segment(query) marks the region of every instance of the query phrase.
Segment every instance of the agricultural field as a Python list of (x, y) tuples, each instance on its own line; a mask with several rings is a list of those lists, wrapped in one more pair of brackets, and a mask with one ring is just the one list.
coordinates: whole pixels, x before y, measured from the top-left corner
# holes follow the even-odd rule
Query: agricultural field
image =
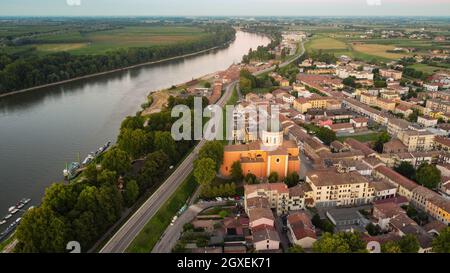
[(432, 74), (438, 71), (445, 71), (450, 72), (450, 66), (447, 68), (432, 66), (431, 65), (416, 63), (418, 64), (414, 64), (407, 67), (409, 67), (422, 72), (426, 74)]
[(391, 53), (387, 51), (392, 50), (396, 47), (392, 45), (373, 44), (355, 43), (357, 44), (352, 44), (352, 48), (356, 51), (361, 53), (375, 56), (387, 59), (399, 59), (404, 57), (411, 56), (411, 54), (401, 53)]
[(343, 42), (329, 37), (319, 37), (321, 38), (314, 39), (309, 42), (306, 46), (308, 50), (325, 50), (323, 51), (332, 50), (337, 50), (346, 49), (347, 45)]
[[(43, 55), (58, 52), (69, 52), (77, 55), (92, 54), (99, 54), (123, 48), (138, 47), (145, 47), (157, 45), (164, 45), (195, 40), (203, 37), (207, 35), (202, 28), (186, 26), (127, 26), (114, 29), (86, 32), (79, 30), (73, 30), (69, 31), (50, 29), (44, 28), (45, 32), (31, 35), (34, 43), (17, 46), (7, 46), (2, 49), (7, 52), (19, 52), (28, 50), (32, 48), (36, 49), (38, 53)], [(18, 30), (13, 31), (0, 27), (0, 37), (6, 33), (19, 35), (23, 34)]]

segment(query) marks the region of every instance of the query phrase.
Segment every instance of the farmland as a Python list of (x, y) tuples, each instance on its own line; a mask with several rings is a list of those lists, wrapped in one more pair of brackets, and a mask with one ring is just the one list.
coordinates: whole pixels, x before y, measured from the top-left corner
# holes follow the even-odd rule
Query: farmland
[[(43, 55), (63, 51), (78, 55), (102, 54), (106, 52), (125, 48), (136, 47), (145, 47), (161, 45), (166, 45), (196, 40), (208, 35), (203, 29), (191, 26), (129, 26), (125, 27), (120, 27), (116, 29), (95, 31), (91, 32), (83, 32), (80, 30), (75, 31), (71, 30), (66, 32), (61, 30), (49, 33), (47, 32), (32, 35), (33, 43), (16, 46), (9, 46), (3, 49), (8, 52), (17, 52), (35, 49), (39, 54)], [(4, 34), (7, 30), (0, 28), (0, 33)], [(19, 30), (16, 30), (12, 33), (20, 34)]]

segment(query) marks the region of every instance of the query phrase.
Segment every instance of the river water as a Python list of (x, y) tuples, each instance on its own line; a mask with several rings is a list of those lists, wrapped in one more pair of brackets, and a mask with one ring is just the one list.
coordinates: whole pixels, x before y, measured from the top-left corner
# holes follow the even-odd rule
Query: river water
[[(0, 221), (7, 212), (8, 208), (24, 197), (32, 198), (32, 204), (39, 204), (47, 186), (54, 182), (62, 181), (62, 172), (67, 162), (76, 161), (79, 153), (82, 160), (89, 152), (94, 151), (108, 140), (115, 141), (121, 123), (123, 119), (139, 110), (149, 92), (169, 87), (175, 84), (179, 84), (201, 76), (225, 69), (234, 63), (238, 63), (249, 50), (260, 45), (267, 45), (270, 41), (267, 37), (238, 31), (236, 39), (229, 47), (204, 54), (158, 64), (149, 65), (88, 79), (0, 98)], [(2, 225), (0, 232), (7, 226)]]

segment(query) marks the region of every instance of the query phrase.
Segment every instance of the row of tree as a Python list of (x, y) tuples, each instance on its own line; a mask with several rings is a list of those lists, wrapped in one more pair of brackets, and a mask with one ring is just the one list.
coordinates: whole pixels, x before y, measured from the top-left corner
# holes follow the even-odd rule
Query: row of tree
[[(134, 205), (139, 197), (150, 191), (154, 191), (170, 172), (170, 166), (178, 163), (185, 154), (189, 152), (196, 142), (185, 140), (175, 142), (170, 134), (170, 130), (174, 120), (170, 115), (170, 109), (151, 115), (147, 118), (140, 115), (128, 117), (122, 122), (119, 136), (116, 145), (104, 154), (100, 162), (90, 164), (82, 174), (80, 180), (69, 184), (55, 183), (47, 189), (41, 205), (25, 213), (16, 233), (16, 237), (18, 241), (15, 251), (20, 252), (64, 252), (68, 241), (78, 241), (81, 245), (82, 251), (86, 251), (121, 217), (125, 207), (130, 207)], [(143, 126), (146, 121), (149, 126)]]
[(98, 55), (75, 55), (65, 52), (56, 53), (42, 56), (36, 52), (29, 52), (26, 54), (11, 54), (4, 52), (0, 54), (0, 94), (41, 85), (47, 84), (79, 77), (96, 73), (103, 72), (138, 64), (186, 54), (222, 45), (234, 39), (235, 35), (235, 30), (231, 27), (226, 25), (207, 28), (209, 35), (205, 35), (205, 37), (195, 41), (148, 47), (122, 49)]
[(417, 182), (422, 185), (430, 189), (435, 190), (438, 186), (441, 180), (441, 173), (439, 169), (434, 165), (426, 163), (421, 164), (416, 170), (409, 162), (402, 162), (399, 166), (395, 167), (396, 171), (406, 177)]
[[(339, 232), (334, 234), (326, 232), (322, 237), (313, 244), (313, 251), (317, 253), (364, 253), (368, 252), (367, 247), (367, 243), (362, 238), (360, 233), (356, 232), (352, 233), (348, 232)], [(381, 245), (381, 252), (386, 253), (417, 253), (420, 248), (420, 244), (416, 236), (409, 234), (402, 237), (397, 241), (390, 241)], [(435, 238), (432, 243), (432, 251), (436, 253), (450, 253), (450, 226), (441, 231), (440, 235)], [(301, 249), (296, 248), (291, 250), (293, 252), (302, 252)]]

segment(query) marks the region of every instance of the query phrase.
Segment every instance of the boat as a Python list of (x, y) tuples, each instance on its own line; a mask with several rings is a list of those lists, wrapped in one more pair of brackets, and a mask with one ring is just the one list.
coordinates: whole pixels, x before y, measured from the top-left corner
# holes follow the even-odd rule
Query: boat
[(84, 165), (84, 166), (90, 163), (95, 157), (93, 153), (91, 153), (82, 161), (82, 165)]
[(0, 223), (0, 225), (2, 225), (6, 223), (6, 220), (1, 220)]
[(16, 208), (17, 207), (13, 206), (9, 208), (8, 211), (9, 212), (10, 212)]
[(17, 209), (20, 209), (24, 207), (26, 205), (22, 203), (18, 203), (16, 206)]
[(78, 171), (80, 168), (80, 164), (77, 162), (71, 162), (63, 171), (63, 176), (70, 180), (71, 179), (77, 176), (79, 172)]
[(17, 224), (20, 223), (21, 219), (21, 217), (17, 218), (15, 221)]
[(12, 214), (9, 214), (5, 216), (4, 219), (5, 220), (7, 220), (12, 217)]
[(29, 198), (24, 198), (19, 201), (19, 202), (25, 205), (26, 204), (30, 202), (32, 200)]
[(16, 209), (13, 210), (9, 213), (14, 214), (18, 212), (20, 210), (16, 208)]

